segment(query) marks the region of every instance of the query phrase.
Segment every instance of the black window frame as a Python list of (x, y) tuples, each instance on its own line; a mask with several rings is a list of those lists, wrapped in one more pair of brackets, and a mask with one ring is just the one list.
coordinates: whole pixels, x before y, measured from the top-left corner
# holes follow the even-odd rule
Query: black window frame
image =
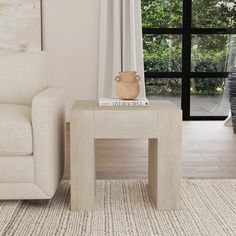
[(182, 79), (182, 86), (181, 107), (183, 111), (183, 120), (222, 120), (226, 119), (226, 116), (190, 116), (190, 88), (191, 78), (227, 78), (229, 72), (191, 72), (191, 49), (192, 47), (191, 42), (191, 38), (193, 34), (204, 34), (208, 35), (227, 34), (236, 34), (236, 29), (226, 28), (192, 28), (192, 0), (183, 0), (183, 7), (182, 28), (147, 28), (143, 27), (143, 35), (161, 35), (165, 34), (182, 35), (182, 72), (145, 72), (145, 79), (148, 78), (158, 79), (159, 78), (178, 78)]

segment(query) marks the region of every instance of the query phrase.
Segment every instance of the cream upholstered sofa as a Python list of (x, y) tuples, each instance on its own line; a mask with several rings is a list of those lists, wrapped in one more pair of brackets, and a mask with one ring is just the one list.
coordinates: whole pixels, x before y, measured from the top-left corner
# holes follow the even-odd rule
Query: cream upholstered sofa
[(63, 89), (56, 87), (47, 87), (47, 81), (46, 56), (44, 52), (23, 52), (19, 53), (0, 54), (0, 199), (48, 199), (52, 198), (63, 175), (64, 153), (64, 116)]

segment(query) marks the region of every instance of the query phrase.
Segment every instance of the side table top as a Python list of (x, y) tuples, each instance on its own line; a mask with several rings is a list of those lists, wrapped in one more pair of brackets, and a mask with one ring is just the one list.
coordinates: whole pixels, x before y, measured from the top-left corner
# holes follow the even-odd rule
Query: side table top
[(177, 106), (171, 102), (167, 100), (151, 100), (149, 106), (99, 106), (97, 101), (93, 101), (89, 100), (91, 101), (76, 101), (73, 106), (72, 105), (71, 111), (86, 110), (91, 110), (102, 111), (109, 110), (113, 111), (120, 110), (131, 110), (129, 111), (136, 110), (177, 110), (181, 111), (181, 109)]

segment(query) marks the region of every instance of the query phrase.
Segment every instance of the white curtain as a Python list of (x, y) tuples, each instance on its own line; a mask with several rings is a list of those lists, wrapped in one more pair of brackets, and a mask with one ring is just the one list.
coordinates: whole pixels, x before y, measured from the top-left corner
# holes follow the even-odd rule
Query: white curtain
[[(227, 60), (226, 63), (225, 71), (232, 71), (234, 66), (236, 66), (236, 36), (234, 35), (229, 35), (228, 42)], [(232, 126), (232, 120), (231, 109), (227, 118), (224, 123), (227, 126)], [(226, 81), (226, 85), (225, 90), (223, 96), (224, 97), (225, 97), (227, 102), (229, 103), (228, 92), (228, 87), (227, 78)]]
[(115, 86), (115, 76), (121, 71), (137, 71), (141, 77), (140, 86), (140, 93), (139, 97), (145, 97), (144, 69), (143, 62), (142, 30), (141, 15), (141, 0), (101, 0), (100, 13), (100, 34), (99, 53), (98, 98), (105, 97), (109, 98), (116, 97), (114, 88)]

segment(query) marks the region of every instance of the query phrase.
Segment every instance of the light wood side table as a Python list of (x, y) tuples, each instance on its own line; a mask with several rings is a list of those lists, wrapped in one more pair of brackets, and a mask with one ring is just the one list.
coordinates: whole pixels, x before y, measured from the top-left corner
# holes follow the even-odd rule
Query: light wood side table
[(181, 130), (182, 124), (182, 112), (179, 108), (168, 101), (154, 101), (147, 107), (99, 107), (95, 101), (77, 101), (73, 106), (70, 113), (71, 117), (71, 209), (75, 211), (84, 210), (94, 210), (94, 205), (96, 177), (94, 139), (149, 139), (148, 162), (148, 183), (153, 202), (156, 208), (160, 210), (177, 210), (180, 206), (181, 178), (181, 150), (182, 134)]

